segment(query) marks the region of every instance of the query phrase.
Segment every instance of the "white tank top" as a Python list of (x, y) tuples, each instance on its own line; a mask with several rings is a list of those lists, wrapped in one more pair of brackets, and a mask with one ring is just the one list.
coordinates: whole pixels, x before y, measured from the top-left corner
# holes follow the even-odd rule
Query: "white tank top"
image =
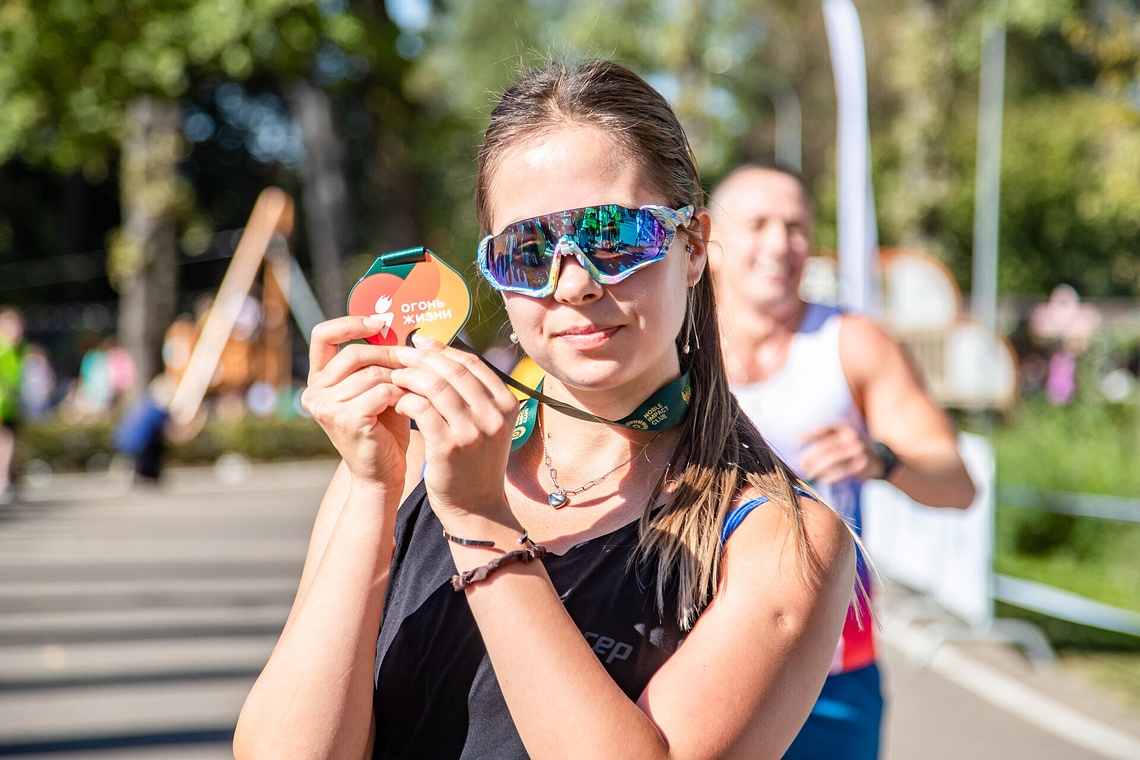
[[(743, 410), (756, 425), (763, 437), (782, 459), (797, 471), (804, 451), (801, 441), (804, 434), (812, 429), (845, 420), (864, 430), (864, 420), (855, 404), (840, 361), (839, 336), (842, 314), (838, 308), (809, 303), (802, 321), (791, 341), (785, 361), (778, 371), (764, 381), (732, 386)], [(848, 519), (857, 519), (859, 481), (853, 480), (829, 488), (813, 483), (813, 487)]]

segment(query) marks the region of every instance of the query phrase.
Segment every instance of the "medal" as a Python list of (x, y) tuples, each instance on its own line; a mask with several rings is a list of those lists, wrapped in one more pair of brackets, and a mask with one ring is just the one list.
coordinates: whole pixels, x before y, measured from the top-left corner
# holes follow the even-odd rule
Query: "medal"
[(348, 297), (347, 314), (354, 316), (379, 318), (382, 323), (381, 331), (365, 340), (376, 345), (406, 345), (412, 333), (419, 331), (444, 344), (450, 344), (468, 320), (471, 308), (471, 295), (466, 283), (460, 274), (427, 248), (418, 247), (386, 254), (378, 258), (353, 288)]

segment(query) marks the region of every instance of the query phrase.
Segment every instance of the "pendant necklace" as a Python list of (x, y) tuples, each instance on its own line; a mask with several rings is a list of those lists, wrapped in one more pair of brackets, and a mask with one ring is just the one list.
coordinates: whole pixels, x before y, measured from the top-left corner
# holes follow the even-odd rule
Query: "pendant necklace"
[(626, 458), (610, 470), (580, 486), (569, 489), (564, 488), (557, 479), (557, 470), (553, 466), (545, 441), (545, 435), (542, 424), (542, 417), (541, 413), (537, 415), (543, 451), (544, 462), (548, 470), (549, 477), (556, 490), (548, 495), (548, 503), (555, 509), (559, 509), (569, 503), (570, 495), (583, 492), (605, 480), (608, 476), (633, 460), (636, 456), (645, 451), (664, 431), (660, 431), (646, 443), (636, 449)]

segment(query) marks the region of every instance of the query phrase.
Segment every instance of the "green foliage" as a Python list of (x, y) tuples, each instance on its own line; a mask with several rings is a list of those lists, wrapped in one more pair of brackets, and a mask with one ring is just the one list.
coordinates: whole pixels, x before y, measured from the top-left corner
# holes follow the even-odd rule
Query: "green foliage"
[[(1009, 519), (1003, 520), (1003, 524), (1012, 523), (1011, 535), (1003, 543), (1012, 545), (1013, 552), (1032, 557), (1044, 556), (1057, 551), (1066, 551), (1079, 559), (1090, 554), (1093, 547), (1090, 542), (1073, 540), (1078, 520), (1073, 516), (1042, 511), (1033, 511), (1032, 514), (1020, 514), (1008, 515)], [(1043, 511), (1048, 508), (1048, 504), (1042, 504)]]
[[(1060, 282), (1074, 283), (1086, 296), (1140, 294), (1140, 114), (1136, 103), (1140, 12), (1124, 3), (1039, 2), (1016, 0), (1003, 4), (891, 0), (860, 9), (867, 54), (875, 184), (883, 245), (917, 245), (946, 261), (968, 293), (972, 253), (978, 86), (982, 29), (999, 18), (1008, 28), (999, 284), (1001, 293), (1046, 293)], [(438, 207), (463, 213), (428, 211), (435, 238), (453, 242), (464, 258), (473, 246), (470, 157), (492, 98), (523, 69), (552, 55), (571, 58), (598, 55), (617, 57), (643, 73), (671, 99), (685, 124), (708, 184), (739, 160), (772, 158), (773, 97), (783, 87), (792, 87), (803, 109), (804, 170), (819, 197), (819, 243), (834, 243), (834, 93), (826, 35), (818, 8), (791, 3), (714, 0), (685, 4), (632, 0), (561, 5), (535, 0), (442, 3), (425, 33), (425, 49), (408, 79), (408, 92), (439, 116), (442, 132), (430, 148), (440, 174)]]
[(104, 458), (113, 453), (112, 435), (113, 429), (111, 423), (103, 422), (80, 425), (71, 425), (58, 422), (41, 424), (27, 424), (20, 427), (17, 443), (17, 460), (25, 466), (34, 460), (42, 460), (58, 471), (79, 471), (84, 469), (89, 461), (100, 455)]
[(360, 19), (345, 12), (324, 14), (321, 3), (311, 0), (215, 0), (143, 2), (60, 0), (11, 0), (0, 11), (0, 102), (6, 104), (0, 115), (0, 163), (17, 154), (32, 162), (47, 162), (65, 173), (80, 168), (93, 177), (102, 178), (124, 125), (124, 106), (137, 94), (177, 99), (184, 95), (194, 78), (213, 73), (240, 81), (267, 69), (283, 80), (309, 73), (315, 48), (322, 38), (353, 52), (365, 49), (368, 29)]
[[(1075, 2), (1037, 3), (1027, 1), (1006, 3), (1007, 42), (1001, 197), (999, 292), (1012, 294), (1045, 293), (1061, 281), (1075, 285), (1085, 295), (1120, 296), (1140, 294), (1140, 154), (1140, 103), (1136, 96), (1140, 62), (1140, 10), (1106, 2), (1111, 12), (1094, 12)], [(968, 286), (972, 254), (978, 82), (982, 23), (989, 11), (970, 3), (919, 3), (900, 11), (905, 21), (893, 29), (891, 51), (880, 71), (869, 74), (894, 97), (872, 99), (872, 127), (882, 243), (889, 245), (919, 245), (946, 262), (962, 284)], [(868, 13), (864, 19), (878, 24), (878, 16)]]
[(1140, 638), (1057, 619), (1002, 603), (998, 603), (995, 612), (998, 617), (1025, 619), (1037, 625), (1055, 649), (1066, 653), (1070, 650), (1078, 650), (1086, 652), (1111, 652), (1128, 653), (1127, 659), (1119, 661), (1118, 665), (1127, 669), (1119, 674), (1122, 678), (1115, 685), (1125, 690), (1134, 699), (1140, 699), (1140, 660), (1136, 657), (1140, 650)]
[(321, 428), (310, 419), (285, 420), (274, 418), (252, 418), (248, 416), (240, 421), (211, 423), (192, 440), (171, 447), (171, 461), (189, 463), (213, 462), (225, 452), (237, 452), (254, 462), (336, 457), (336, 451)]
[(1004, 269), (1003, 290), (1018, 293), (1032, 292), (1042, 282), (1069, 282), (1082, 291), (1114, 296), (1140, 292), (1140, 274), (1127, 264), (1135, 261), (1140, 239), (1140, 114), (1082, 92), (1064, 96), (1036, 99), (1009, 109), (1006, 133), (1006, 156), (1003, 162), (1003, 205), (1008, 221), (1003, 220), (1002, 237), (1003, 250), (1024, 252), (1029, 255), (1011, 257)]
[[(995, 535), (995, 557), (994, 568), (997, 573), (1030, 579), (1073, 592), (1104, 603), (1140, 612), (1140, 568), (1134, 560), (1140, 550), (1140, 526), (1056, 515), (1038, 511), (1001, 507), (998, 511)], [(1044, 553), (1026, 553), (1022, 551), (1026, 535), (1030, 533), (1039, 541), (1049, 529), (1064, 523), (1062, 532), (1046, 536), (1050, 549)]]
[(1140, 459), (1140, 407), (1128, 404), (1116, 405), (1085, 399), (1081, 402), (1065, 406), (1054, 406), (1042, 400), (1032, 400), (1021, 405), (1007, 422), (992, 434), (1001, 482), (1047, 490), (1092, 493), (1134, 498), (1140, 493), (1140, 469), (1135, 465)]
[[(1134, 405), (1112, 405), (1086, 399), (1067, 406), (1053, 406), (1042, 401), (1024, 403), (1012, 418), (992, 433), (999, 481), (1004, 484), (1022, 485), (1041, 490), (1097, 494), (1134, 498), (1140, 493), (1140, 473), (1134, 464), (1140, 460), (1140, 408)], [(1133, 560), (1140, 552), (1140, 525), (1071, 516), (998, 504), (995, 525), (995, 570), (999, 573), (1032, 579), (1117, 606), (1140, 611), (1140, 566)]]
[[(352, 131), (356, 192), (362, 212), (358, 240), (397, 245), (425, 244), (463, 268), (473, 256), (476, 231), (470, 207), (474, 150), (494, 96), (524, 68), (551, 57), (615, 56), (646, 75), (678, 107), (709, 185), (737, 161), (773, 157), (774, 98), (793, 92), (803, 111), (804, 171), (820, 198), (819, 242), (834, 243), (834, 92), (826, 32), (818, 5), (779, 0), (629, 0), (552, 3), (547, 0), (435, 1), (423, 29), (397, 30), (380, 0), (347, 3), (324, 0), (169, 0), (118, 3), (107, 0), (10, 0), (0, 10), (0, 162), (14, 155), (98, 181), (107, 176), (124, 123), (124, 103), (141, 94), (186, 101), (204, 79), (251, 80), (281, 92), (298, 75), (321, 79), (322, 61), (346, 55), (368, 72), (364, 80), (340, 81), (347, 131)], [(968, 292), (972, 242), (977, 83), (983, 25), (1000, 13), (1009, 28), (999, 286), (1002, 293), (1045, 293), (1061, 281), (1073, 282), (1088, 296), (1140, 294), (1140, 118), (1136, 92), (1140, 70), (1140, 9), (1119, 0), (985, 3), (974, 0), (888, 0), (859, 7), (866, 45), (876, 193), (883, 245), (920, 245), (945, 261)]]

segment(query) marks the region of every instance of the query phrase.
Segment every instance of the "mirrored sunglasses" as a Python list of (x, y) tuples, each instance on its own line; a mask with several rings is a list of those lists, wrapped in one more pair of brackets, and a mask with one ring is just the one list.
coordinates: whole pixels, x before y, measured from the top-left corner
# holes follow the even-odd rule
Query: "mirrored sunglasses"
[(602, 284), (612, 284), (622, 281), (638, 270), (665, 257), (678, 228), (688, 223), (695, 210), (691, 205), (675, 210), (664, 206), (650, 205), (635, 209), (613, 204), (557, 212), (515, 222), (496, 235), (489, 235), (481, 241), (478, 252), (478, 262), (481, 273), (496, 290), (515, 292), (534, 297), (546, 297), (556, 289), (562, 255), (573, 255), (594, 280)]

